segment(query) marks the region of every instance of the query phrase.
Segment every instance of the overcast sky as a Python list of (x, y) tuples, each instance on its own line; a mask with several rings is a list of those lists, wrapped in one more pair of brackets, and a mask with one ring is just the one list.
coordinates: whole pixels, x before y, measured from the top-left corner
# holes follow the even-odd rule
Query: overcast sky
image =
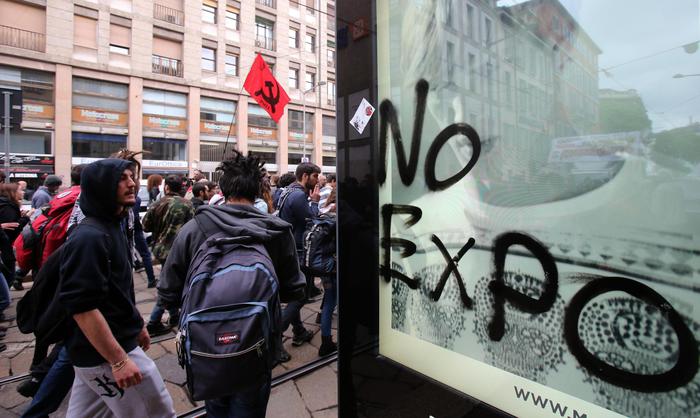
[(624, 65), (618, 65), (666, 50), (700, 40), (700, 9), (698, 0), (677, 0), (669, 1), (647, 0), (560, 0), (567, 9), (603, 51), (599, 57), (599, 68), (616, 67), (609, 70), (611, 77), (599, 72), (599, 87), (620, 90), (633, 88), (640, 92), (656, 131), (687, 125), (691, 115), (694, 122), (700, 122), (700, 76), (674, 79), (674, 74), (700, 74), (700, 50), (690, 54), (681, 48)]

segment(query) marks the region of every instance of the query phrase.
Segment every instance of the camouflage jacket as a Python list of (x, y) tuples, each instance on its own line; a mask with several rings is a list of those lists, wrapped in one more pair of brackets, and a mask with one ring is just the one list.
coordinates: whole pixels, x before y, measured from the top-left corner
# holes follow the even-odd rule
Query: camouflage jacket
[(166, 259), (178, 232), (194, 215), (194, 210), (192, 204), (180, 196), (172, 195), (167, 195), (155, 203), (147, 212), (143, 219), (143, 227), (144, 231), (152, 233), (153, 243), (153, 254), (158, 260), (163, 261)]

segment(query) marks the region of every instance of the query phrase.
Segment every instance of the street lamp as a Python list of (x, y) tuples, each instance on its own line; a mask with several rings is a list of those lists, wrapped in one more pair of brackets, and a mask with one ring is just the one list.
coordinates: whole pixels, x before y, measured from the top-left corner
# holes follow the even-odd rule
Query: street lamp
[(309, 162), (306, 153), (306, 115), (305, 117), (306, 111), (306, 102), (305, 98), (307, 93), (314, 91), (317, 87), (321, 86), (326, 85), (326, 81), (320, 81), (308, 89), (302, 91), (303, 113), (303, 155), (302, 162)]
[(700, 76), (700, 74), (678, 74), (680, 73), (673, 75), (673, 78), (677, 79), (682, 78), (691, 77), (695, 77)]

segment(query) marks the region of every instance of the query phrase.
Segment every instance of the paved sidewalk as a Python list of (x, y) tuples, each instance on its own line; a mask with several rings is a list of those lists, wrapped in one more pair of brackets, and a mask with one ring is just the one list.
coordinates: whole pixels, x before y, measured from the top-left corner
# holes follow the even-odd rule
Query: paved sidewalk
[[(273, 418), (320, 417), (337, 417), (337, 371), (336, 362), (310, 374), (273, 388), (267, 416)], [(156, 363), (174, 402), (177, 414), (182, 414), (202, 404), (190, 400), (185, 389), (185, 372), (177, 363), (174, 332), (169, 339), (152, 345), (147, 353)], [(21, 334), (13, 320), (5, 324), (9, 327), (4, 342), (9, 348), (0, 354), (0, 379), (23, 374), (28, 372), (32, 357), (34, 344), (33, 335)], [(292, 370), (318, 358), (318, 349), (321, 342), (319, 326), (315, 321), (320, 309), (320, 301), (305, 306), (302, 310), (302, 318), (307, 328), (316, 334), (310, 343), (297, 347), (291, 346), (291, 330), (285, 333), (284, 344), (293, 359), (273, 369), (273, 378), (287, 371)], [(22, 396), (16, 392), (17, 382), (0, 387), (0, 417), (19, 417), (31, 400)], [(137, 306), (143, 317), (147, 321), (156, 299), (156, 290), (147, 288), (145, 274), (137, 272), (134, 277)], [(12, 304), (5, 312), (6, 316), (14, 318), (17, 303), (32, 283), (25, 283), (25, 291), (11, 291)], [(64, 417), (67, 404), (67, 398), (61, 408), (51, 417)], [(335, 339), (337, 318), (334, 318), (333, 334)], [(158, 275), (160, 266), (154, 266)]]

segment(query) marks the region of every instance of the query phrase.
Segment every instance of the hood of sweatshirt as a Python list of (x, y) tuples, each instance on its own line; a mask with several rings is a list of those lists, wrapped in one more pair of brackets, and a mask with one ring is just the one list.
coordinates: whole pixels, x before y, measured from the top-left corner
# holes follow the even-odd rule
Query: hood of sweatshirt
[(83, 213), (87, 216), (110, 220), (116, 220), (121, 218), (115, 213), (118, 207), (117, 200), (117, 190), (122, 174), (131, 164), (129, 161), (120, 159), (104, 159), (92, 163), (85, 167), (81, 174), (81, 185), (80, 206)]
[(262, 213), (251, 205), (229, 204), (214, 206), (209, 205), (201, 206), (197, 211), (195, 217), (202, 218), (216, 226), (219, 230), (223, 231), (230, 236), (251, 236), (262, 242), (266, 242), (280, 235), (289, 233), (292, 227), (289, 223), (277, 217)]

